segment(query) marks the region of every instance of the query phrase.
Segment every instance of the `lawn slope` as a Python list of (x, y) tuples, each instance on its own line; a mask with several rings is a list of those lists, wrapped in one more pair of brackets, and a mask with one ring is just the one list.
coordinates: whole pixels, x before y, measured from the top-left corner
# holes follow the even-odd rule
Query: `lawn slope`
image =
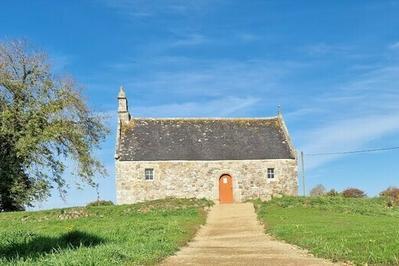
[(153, 264), (172, 254), (192, 237), (200, 225), (205, 222), (206, 215), (204, 208), (210, 205), (210, 201), (191, 199), (166, 199), (131, 205), (74, 208), (34, 212), (0, 213), (0, 264), (21, 265), (37, 264), (42, 265), (102, 265), (125, 264), (134, 265)]
[(399, 264), (399, 208), (387, 208), (385, 202), (381, 199), (348, 199), (340, 197), (316, 197), (312, 198), (294, 197), (285, 197), (267, 202), (254, 202), (260, 220), (265, 223), (266, 231), (278, 238), (305, 248), (317, 256), (331, 259), (335, 261), (351, 261), (357, 264), (370, 264), (395, 265)]

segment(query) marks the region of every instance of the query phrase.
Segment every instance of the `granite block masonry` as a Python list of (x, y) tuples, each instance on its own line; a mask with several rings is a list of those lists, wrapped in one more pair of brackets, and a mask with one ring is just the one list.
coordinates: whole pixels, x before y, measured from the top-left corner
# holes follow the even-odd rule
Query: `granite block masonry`
[(116, 192), (118, 205), (171, 197), (191, 198), (192, 197), (218, 200), (221, 195), (220, 186), (224, 185), (221, 178), (224, 174), (231, 176), (233, 201), (240, 202), (250, 199), (259, 198), (267, 200), (274, 196), (285, 195), (297, 195), (297, 164), (296, 153), (283, 118), (281, 114), (274, 117), (262, 118), (134, 118), (129, 114), (126, 95), (122, 87), (117, 98), (119, 102), (116, 153)]

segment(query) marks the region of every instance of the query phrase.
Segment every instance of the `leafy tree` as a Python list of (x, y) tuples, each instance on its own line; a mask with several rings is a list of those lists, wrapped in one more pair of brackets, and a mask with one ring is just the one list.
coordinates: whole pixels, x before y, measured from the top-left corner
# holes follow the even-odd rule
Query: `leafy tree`
[(393, 186), (389, 187), (383, 191), (379, 193), (379, 195), (387, 200), (387, 204), (390, 208), (391, 207), (394, 205), (399, 205), (399, 188), (397, 187), (391, 187)]
[(320, 184), (316, 186), (310, 191), (310, 196), (321, 196), (325, 195), (326, 191), (325, 187), (322, 185)]
[(339, 196), (339, 192), (334, 189), (332, 189), (326, 193), (326, 196), (334, 197)]
[(108, 130), (104, 125), (101, 118), (90, 111), (83, 100), (80, 91), (72, 80), (67, 78), (58, 78), (52, 74), (46, 55), (33, 49), (24, 42), (20, 41), (0, 42), (0, 211), (22, 210), (26, 206), (30, 206), (34, 200), (42, 200), (49, 196), (49, 190), (55, 186), (63, 197), (66, 192), (66, 184), (63, 175), (65, 171), (67, 158), (76, 163), (76, 168), (73, 173), (86, 183), (94, 185), (93, 176), (97, 173), (105, 176), (105, 169), (99, 161), (93, 157), (93, 151), (106, 137)]
[(398, 197), (399, 199), (399, 188), (397, 187), (391, 186), (389, 187), (383, 191), (378, 194), (382, 197)]
[(357, 188), (348, 188), (343, 191), (342, 190), (342, 195), (346, 198), (362, 198), (367, 196), (365, 192)]

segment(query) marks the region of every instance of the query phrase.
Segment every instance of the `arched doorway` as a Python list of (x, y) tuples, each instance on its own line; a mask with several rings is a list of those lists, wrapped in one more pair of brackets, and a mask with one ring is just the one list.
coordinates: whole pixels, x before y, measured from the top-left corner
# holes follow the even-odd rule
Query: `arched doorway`
[(219, 178), (219, 199), (220, 203), (232, 203), (233, 201), (233, 188), (232, 177), (226, 173)]

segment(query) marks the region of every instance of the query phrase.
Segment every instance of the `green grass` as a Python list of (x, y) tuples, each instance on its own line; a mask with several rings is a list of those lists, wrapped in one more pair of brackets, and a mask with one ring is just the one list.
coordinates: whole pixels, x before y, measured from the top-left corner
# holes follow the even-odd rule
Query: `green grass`
[(212, 203), (206, 200), (186, 199), (166, 199), (131, 205), (87, 207), (63, 209), (35, 212), (0, 213), (0, 265), (107, 265), (143, 265), (153, 264), (174, 253), (192, 237), (201, 224), (205, 222), (206, 215), (204, 208)]
[(383, 199), (348, 199), (340, 197), (317, 197), (313, 198), (293, 197), (284, 197), (267, 202), (254, 202), (260, 220), (265, 223), (266, 231), (280, 239), (307, 249), (316, 256), (331, 259), (335, 261), (350, 261), (357, 264), (399, 265), (399, 208), (387, 208)]

